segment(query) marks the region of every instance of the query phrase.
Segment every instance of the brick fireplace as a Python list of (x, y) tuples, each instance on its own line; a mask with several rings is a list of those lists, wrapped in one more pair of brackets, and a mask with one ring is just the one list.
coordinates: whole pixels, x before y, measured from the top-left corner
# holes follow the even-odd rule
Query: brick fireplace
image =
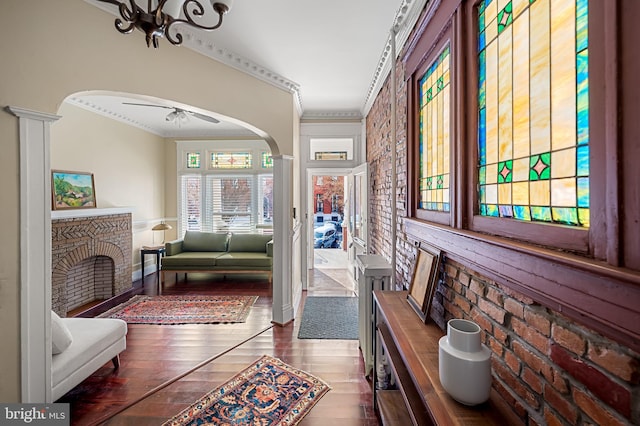
[(64, 318), (69, 311), (85, 304), (110, 298), (132, 288), (132, 226), (131, 211), (116, 208), (67, 211), (52, 211), (52, 309)]

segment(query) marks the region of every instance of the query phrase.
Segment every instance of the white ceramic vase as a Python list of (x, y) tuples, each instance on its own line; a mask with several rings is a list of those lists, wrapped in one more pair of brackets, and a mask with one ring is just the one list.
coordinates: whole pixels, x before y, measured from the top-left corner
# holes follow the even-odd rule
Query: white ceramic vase
[(455, 400), (466, 405), (475, 405), (483, 403), (489, 399), (491, 384), (491, 377), (490, 350), (481, 341), (481, 329), (477, 324), (471, 321), (460, 319), (451, 319), (447, 325), (447, 335), (442, 337), (439, 341), (439, 375), (442, 386)]

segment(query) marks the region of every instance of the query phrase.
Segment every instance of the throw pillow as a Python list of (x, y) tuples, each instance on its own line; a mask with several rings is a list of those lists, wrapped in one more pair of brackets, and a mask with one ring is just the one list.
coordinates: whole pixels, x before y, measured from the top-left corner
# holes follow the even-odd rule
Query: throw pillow
[(51, 311), (51, 318), (52, 340), (52, 354), (58, 354), (64, 351), (71, 345), (72, 341), (72, 337), (71, 333), (60, 317), (53, 311)]

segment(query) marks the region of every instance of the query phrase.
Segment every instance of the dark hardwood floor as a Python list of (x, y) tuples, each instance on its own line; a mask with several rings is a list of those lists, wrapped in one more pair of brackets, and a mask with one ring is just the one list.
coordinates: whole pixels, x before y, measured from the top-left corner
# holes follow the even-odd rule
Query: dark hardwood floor
[[(260, 296), (246, 322), (238, 324), (178, 325), (169, 326), (129, 324), (127, 340), (127, 348), (120, 356), (121, 365), (117, 371), (108, 363), (58, 401), (71, 403), (71, 425), (159, 425), (217, 386), (221, 384), (264, 354), (271, 355), (321, 378), (332, 388), (313, 408), (299, 425), (379, 425), (372, 406), (371, 383), (364, 378), (362, 357), (356, 340), (297, 340), (299, 319), (285, 327), (271, 325), (271, 298), (267, 282), (255, 277), (229, 277), (221, 282), (222, 277), (190, 274), (187, 282), (181, 276), (176, 284), (172, 278), (164, 284), (162, 295), (215, 294), (239, 294)], [(355, 286), (344, 270), (326, 270), (316, 269), (305, 296), (355, 296)], [(144, 278), (144, 283), (138, 283), (140, 294), (157, 294), (156, 274)]]

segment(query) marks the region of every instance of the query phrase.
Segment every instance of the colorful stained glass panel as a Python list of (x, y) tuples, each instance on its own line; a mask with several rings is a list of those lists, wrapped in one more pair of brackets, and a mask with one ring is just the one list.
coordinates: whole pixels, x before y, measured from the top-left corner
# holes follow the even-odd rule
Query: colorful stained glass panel
[(261, 161), (262, 168), (273, 168), (273, 159), (271, 154), (267, 152), (262, 152), (262, 156)]
[(192, 169), (196, 168), (200, 168), (200, 164), (201, 162), (200, 157), (200, 153), (196, 152), (190, 152), (186, 154), (187, 164), (186, 168), (190, 168)]
[(478, 152), (479, 214), (487, 216), (513, 218), (518, 220), (552, 222), (584, 227), (589, 227), (589, 94), (588, 63), (588, 0), (484, 0), (478, 7)]
[(210, 164), (212, 169), (248, 169), (252, 168), (252, 157), (251, 153), (245, 152), (213, 152), (211, 155), (211, 162)]

